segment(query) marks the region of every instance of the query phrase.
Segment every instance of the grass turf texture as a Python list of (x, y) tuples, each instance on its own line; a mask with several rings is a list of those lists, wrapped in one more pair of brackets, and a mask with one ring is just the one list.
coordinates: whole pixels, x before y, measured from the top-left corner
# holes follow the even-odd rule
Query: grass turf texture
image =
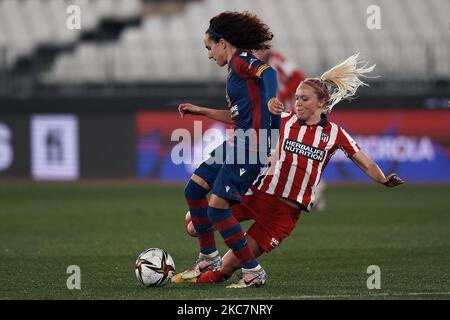
[[(134, 273), (134, 262), (139, 253), (149, 247), (165, 248), (174, 258), (178, 273), (190, 267), (197, 255), (197, 241), (184, 233), (184, 217), (186, 210), (182, 186), (172, 186), (141, 184), (90, 184), (86, 183), (66, 184), (15, 184), (0, 184), (0, 299), (310, 299), (450, 299), (450, 281), (450, 186), (402, 186), (396, 189), (389, 189), (378, 186), (330, 186), (326, 192), (328, 206), (326, 210), (303, 215), (299, 221), (296, 229), (280, 247), (259, 259), (269, 276), (266, 286), (247, 290), (235, 290), (225, 289), (226, 284), (179, 285), (171, 284), (161, 288), (147, 288), (138, 283)], [(381, 290), (368, 290), (366, 286), (368, 265), (378, 265), (381, 269)], [(78, 265), (81, 269), (81, 290), (68, 290), (66, 284), (68, 277), (66, 270), (69, 265)], [(219, 234), (216, 238), (220, 252), (226, 251)], [(250, 223), (243, 223), (246, 229)]]

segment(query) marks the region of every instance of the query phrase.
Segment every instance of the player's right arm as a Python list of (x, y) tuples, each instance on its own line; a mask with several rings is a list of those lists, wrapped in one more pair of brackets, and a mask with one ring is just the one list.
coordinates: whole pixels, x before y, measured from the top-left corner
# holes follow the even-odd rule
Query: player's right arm
[(340, 147), (349, 158), (369, 177), (375, 181), (388, 187), (394, 187), (403, 184), (404, 182), (395, 172), (386, 177), (383, 172), (376, 163), (365, 154), (356, 143), (353, 139), (343, 128), (339, 127), (338, 136), (337, 134), (336, 141)]
[(184, 103), (179, 105), (178, 109), (181, 117), (183, 118), (186, 114), (199, 115), (204, 116), (211, 119), (223, 122), (229, 124), (234, 124), (232, 119), (230, 110), (220, 110), (202, 107), (188, 103)]
[(356, 164), (371, 178), (375, 181), (388, 187), (394, 187), (400, 185), (404, 183), (402, 179), (395, 173), (393, 173), (386, 177), (383, 172), (376, 163), (372, 160), (361, 150), (360, 150), (351, 157), (352, 161)]

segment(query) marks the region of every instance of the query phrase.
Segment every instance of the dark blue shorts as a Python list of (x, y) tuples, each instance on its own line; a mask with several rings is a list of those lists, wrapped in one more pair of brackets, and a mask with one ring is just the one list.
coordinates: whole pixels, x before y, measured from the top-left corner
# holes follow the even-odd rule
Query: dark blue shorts
[(206, 181), (211, 188), (212, 193), (221, 198), (228, 200), (232, 204), (239, 203), (260, 172), (265, 163), (261, 163), (266, 160), (260, 160), (256, 152), (242, 149), (238, 149), (225, 142), (210, 153), (210, 157), (204, 160), (193, 173)]

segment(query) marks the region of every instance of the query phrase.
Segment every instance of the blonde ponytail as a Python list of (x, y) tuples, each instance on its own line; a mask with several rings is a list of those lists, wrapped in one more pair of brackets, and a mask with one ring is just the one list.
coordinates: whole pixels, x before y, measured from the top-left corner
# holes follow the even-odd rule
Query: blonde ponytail
[(359, 56), (359, 52), (349, 57), (345, 61), (322, 74), (320, 78), (321, 82), (326, 88), (329, 94), (329, 99), (325, 107), (325, 112), (330, 112), (337, 103), (345, 99), (351, 99), (355, 94), (357, 90), (360, 86), (369, 86), (365, 82), (361, 81), (359, 77), (366, 77), (364, 74), (371, 72), (375, 68), (375, 64), (367, 68), (367, 63), (359, 67), (357, 66), (362, 62), (358, 60)]

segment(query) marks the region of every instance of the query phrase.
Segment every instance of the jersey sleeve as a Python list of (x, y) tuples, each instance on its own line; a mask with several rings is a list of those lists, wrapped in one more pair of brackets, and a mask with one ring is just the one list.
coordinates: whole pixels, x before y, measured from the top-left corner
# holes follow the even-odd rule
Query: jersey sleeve
[(271, 126), (270, 124), (271, 129), (278, 130), (280, 129), (281, 125), (281, 115), (277, 115), (270, 113), (271, 121), (270, 119)]
[(264, 89), (266, 94), (266, 98), (268, 102), (272, 98), (277, 96), (278, 83), (276, 71), (271, 67), (268, 68), (263, 71), (262, 76), (262, 80), (264, 85)]
[(254, 56), (248, 52), (243, 52), (237, 56), (233, 61), (233, 66), (235, 71), (240, 77), (245, 78), (261, 78), (264, 71), (269, 68), (269, 65), (258, 59)]
[(347, 157), (351, 157), (356, 153), (362, 149), (359, 146), (354, 140), (343, 128), (339, 127), (339, 131), (337, 137), (337, 143), (339, 148), (345, 153)]

